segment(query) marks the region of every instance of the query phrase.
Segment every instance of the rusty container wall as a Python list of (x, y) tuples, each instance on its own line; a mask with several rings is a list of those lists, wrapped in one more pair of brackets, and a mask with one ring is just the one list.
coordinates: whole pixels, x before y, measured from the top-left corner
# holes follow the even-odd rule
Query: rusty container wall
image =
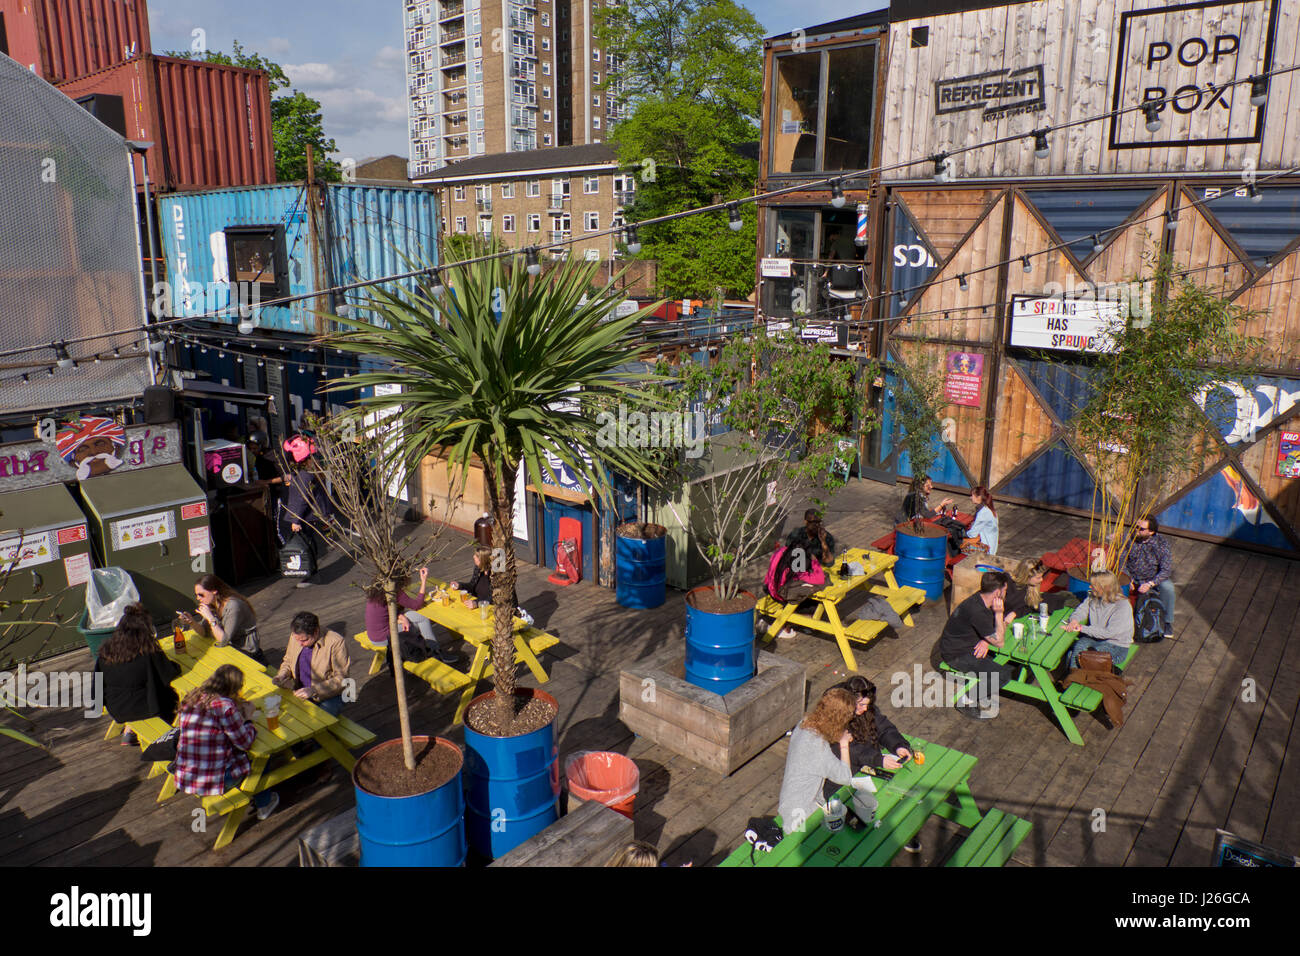
[(269, 88), (265, 72), (167, 57), (152, 57), (166, 152), (169, 189), (183, 191), (220, 186), (249, 186), (275, 182)]
[[(268, 87), (265, 75), (259, 71), (148, 55), (58, 86), (59, 90), (75, 100), (93, 93), (122, 96), (128, 139), (151, 141), (156, 145), (147, 152), (150, 188), (163, 191), (266, 184), (275, 180)], [(136, 163), (137, 184), (142, 183), (140, 164)]]
[(0, 0), (0, 11), (3, 15), (11, 49), (10, 55), (25, 67), (33, 69), (50, 83), (58, 84), (115, 66), (151, 52), (146, 0)]

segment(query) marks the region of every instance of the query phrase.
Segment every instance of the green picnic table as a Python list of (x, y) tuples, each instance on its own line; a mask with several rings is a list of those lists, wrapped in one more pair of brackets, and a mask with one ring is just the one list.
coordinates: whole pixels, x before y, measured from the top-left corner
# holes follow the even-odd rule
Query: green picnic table
[[(1019, 666), (1019, 677), (999, 687), (999, 693), (1006, 692), (1047, 703), (1069, 740), (1082, 747), (1083, 740), (1069, 711), (1093, 711), (1102, 703), (1102, 694), (1096, 689), (1073, 683), (1063, 692), (1058, 690), (1051, 675), (1081, 635), (1063, 628), (1074, 608), (1065, 607), (1052, 614), (1045, 634), (1038, 629), (1037, 618), (1022, 620), (1025, 630), (1021, 640), (1015, 641), (1010, 624), (1006, 629), (1003, 648), (994, 652), (994, 660), (1001, 664), (1010, 664)], [(1118, 671), (1122, 671), (1132, 661), (1138, 646), (1135, 642)], [(964, 693), (976, 683), (973, 677), (963, 688)], [(941, 669), (953, 671), (947, 664), (941, 664)]]
[[(1028, 833), (1032, 824), (997, 811), (982, 814), (969, 791), (969, 778), (978, 758), (916, 737), (907, 737), (910, 749), (924, 753), (924, 765), (912, 760), (893, 774), (877, 776), (878, 826), (854, 831), (846, 824), (834, 834), (822, 825), (823, 813), (820, 809), (811, 814), (802, 833), (789, 834), (769, 852), (756, 852), (744, 842), (719, 865), (726, 867), (819, 866), (885, 866), (918, 834), (932, 814), (974, 830), (958, 853), (963, 865), (1002, 865)], [(837, 794), (848, 805), (851, 787), (845, 787)]]

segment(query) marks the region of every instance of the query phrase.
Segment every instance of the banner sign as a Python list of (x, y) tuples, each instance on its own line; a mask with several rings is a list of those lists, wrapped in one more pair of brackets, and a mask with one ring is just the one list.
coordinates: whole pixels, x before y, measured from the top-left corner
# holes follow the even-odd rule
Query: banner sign
[(95, 416), (86, 416), (60, 425), (49, 419), (40, 425), (45, 439), (0, 445), (0, 493), (75, 481), (106, 474), (124, 473), (181, 461), (181, 436), (178, 424), (122, 426), (111, 419)]
[(979, 407), (984, 359), (984, 354), (971, 352), (949, 352), (947, 356), (945, 384), (945, 397), (948, 402), (962, 406)]
[(940, 115), (970, 110), (982, 110), (982, 119), (986, 121), (1019, 114), (1046, 110), (1043, 63), (1015, 69), (1005, 68), (935, 82), (935, 113)]
[(1114, 301), (1012, 296), (1009, 346), (1075, 352), (1108, 352), (1114, 349), (1108, 332), (1121, 317), (1121, 303)]
[(769, 278), (792, 278), (792, 258), (761, 258), (760, 263), (761, 276)]

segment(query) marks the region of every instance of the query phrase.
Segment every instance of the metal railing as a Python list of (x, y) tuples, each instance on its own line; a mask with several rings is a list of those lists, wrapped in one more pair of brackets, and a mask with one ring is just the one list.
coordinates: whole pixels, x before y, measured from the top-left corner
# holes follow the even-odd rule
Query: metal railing
[(571, 230), (550, 230), (548, 234), (550, 242), (555, 243), (567, 241), (571, 238)]
[(562, 209), (571, 200), (568, 195), (552, 193), (549, 200), (548, 208), (553, 209)]
[(464, 52), (459, 53), (445, 54), (441, 57), (440, 66), (444, 68), (461, 64), (465, 62), (466, 57)]
[(456, 3), (444, 3), (440, 5), (439, 19), (444, 20), (463, 15), (464, 11), (464, 2)]
[(439, 45), (445, 45), (449, 43), (462, 41), (465, 36), (465, 30), (463, 28), (456, 30), (443, 31), (439, 41)]

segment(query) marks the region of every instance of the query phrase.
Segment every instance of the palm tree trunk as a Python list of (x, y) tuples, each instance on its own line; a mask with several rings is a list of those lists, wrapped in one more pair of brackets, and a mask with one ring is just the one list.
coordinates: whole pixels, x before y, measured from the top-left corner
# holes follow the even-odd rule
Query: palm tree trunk
[(416, 768), (404, 680), (404, 670), (398, 635), (397, 617), (396, 589), (391, 580), (385, 582), (385, 592), (389, 623), (391, 661), (394, 675), (399, 724), (402, 741), (404, 762), (407, 770), (413, 772)]
[(506, 479), (499, 462), (485, 462), (485, 476), (494, 517), (493, 534), (493, 567), (491, 576), (494, 627), (490, 645), (493, 668), (493, 682), (500, 724), (507, 726), (515, 715), (515, 670), (513, 628), (516, 567), (513, 543), (513, 504), (514, 482)]

